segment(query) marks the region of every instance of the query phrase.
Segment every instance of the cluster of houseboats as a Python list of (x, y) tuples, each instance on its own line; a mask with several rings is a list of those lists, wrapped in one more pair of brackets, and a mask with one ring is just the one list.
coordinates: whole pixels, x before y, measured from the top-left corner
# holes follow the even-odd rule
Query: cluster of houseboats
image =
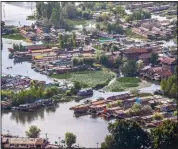
[(24, 104), (20, 104), (20, 105), (16, 107), (12, 107), (11, 110), (14, 111), (33, 111), (42, 107), (47, 106), (53, 106), (58, 104), (53, 101), (55, 100), (49, 99), (40, 99), (32, 103)]
[[(17, 92), (23, 89), (28, 89), (30, 86), (30, 82), (31, 84), (32, 79), (30, 79), (30, 78), (26, 76), (16, 75), (2, 74), (1, 81), (1, 89), (4, 90), (11, 90), (15, 92)], [(34, 80), (41, 84), (45, 84), (45, 81), (42, 81)]]
[[(163, 119), (171, 119), (176, 120), (176, 116), (173, 116), (173, 111), (176, 111), (176, 102), (170, 99), (168, 99), (158, 95), (142, 97), (137, 97), (133, 95), (128, 93), (124, 93), (124, 94), (117, 95), (106, 98), (100, 98), (96, 100), (90, 100), (92, 101), (87, 100), (84, 104), (78, 105), (70, 108), (70, 110), (73, 110), (75, 115), (78, 115), (89, 114), (93, 116), (98, 116), (102, 117), (107, 120), (114, 119), (131, 119), (136, 120), (143, 124), (145, 125), (143, 126), (153, 127), (162, 122)], [(130, 112), (133, 107), (134, 104), (139, 104), (140, 106), (140, 110), (136, 112)], [(165, 118), (159, 120), (155, 119), (154, 118), (154, 114), (155, 112), (160, 114)]]

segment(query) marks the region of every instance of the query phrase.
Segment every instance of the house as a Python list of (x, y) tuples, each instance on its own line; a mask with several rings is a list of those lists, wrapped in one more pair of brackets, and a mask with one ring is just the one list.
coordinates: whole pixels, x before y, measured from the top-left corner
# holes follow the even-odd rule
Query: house
[(150, 79), (159, 81), (163, 79), (167, 79), (168, 77), (172, 75), (172, 72), (168, 70), (161, 67), (152, 67), (145, 69), (144, 67), (145, 70), (142, 69), (141, 71), (142, 71), (140, 74), (141, 76), (146, 77)]
[(50, 143), (46, 140), (41, 138), (31, 138), (15, 137), (2, 137), (1, 140), (1, 144), (3, 148), (45, 148), (47, 144), (48, 144)]
[(144, 53), (139, 56), (139, 60), (142, 60), (145, 65), (148, 65), (150, 62), (151, 53)]
[(144, 53), (148, 53), (148, 50), (145, 48), (132, 48), (134, 47), (127, 49), (123, 52), (123, 56), (128, 59), (130, 60), (134, 60), (138, 61), (139, 60), (139, 56)]
[(164, 58), (160, 58), (160, 62), (161, 62), (163, 68), (168, 70), (172, 72), (173, 74), (174, 70), (174, 69), (176, 65), (176, 59), (175, 58), (165, 57)]

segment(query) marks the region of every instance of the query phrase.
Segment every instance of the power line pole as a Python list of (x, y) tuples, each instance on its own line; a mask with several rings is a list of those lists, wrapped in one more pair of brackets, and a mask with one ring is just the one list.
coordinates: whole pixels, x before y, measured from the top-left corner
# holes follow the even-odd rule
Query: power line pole
[(58, 137), (59, 141), (59, 148), (60, 146), (60, 139), (62, 138)]
[(48, 138), (47, 137), (47, 133), (45, 133), (46, 137), (47, 140)]

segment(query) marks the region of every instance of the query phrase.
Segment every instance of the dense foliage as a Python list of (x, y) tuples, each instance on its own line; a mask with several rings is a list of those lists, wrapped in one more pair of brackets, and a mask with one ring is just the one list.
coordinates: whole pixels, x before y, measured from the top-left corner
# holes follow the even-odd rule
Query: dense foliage
[(136, 149), (148, 147), (149, 146), (151, 141), (149, 133), (144, 130), (139, 126), (137, 122), (131, 121), (119, 120), (114, 123), (110, 123), (108, 127), (108, 129), (111, 134), (111, 135), (106, 137), (104, 142), (101, 145), (102, 148), (116, 148), (129, 149), (138, 148)]
[(1, 91), (2, 95), (2, 100), (5, 100), (6, 98), (12, 100), (12, 104), (15, 105), (23, 104), (36, 101), (37, 100), (41, 98), (49, 98), (58, 93), (60, 91), (54, 86), (55, 87), (45, 88), (43, 84), (38, 84), (37, 82), (33, 81), (32, 80), (30, 89), (26, 90), (22, 90), (16, 93), (12, 92), (13, 91), (3, 90)]
[(158, 127), (151, 129), (151, 134), (153, 141), (153, 145), (155, 149), (165, 149), (172, 148), (170, 149), (177, 148), (178, 144), (178, 126), (177, 122), (172, 121), (168, 120), (166, 121), (165, 121)]
[(72, 145), (76, 143), (76, 138), (77, 138), (75, 134), (68, 132), (65, 134), (65, 141), (67, 145), (68, 148), (71, 148)]
[(177, 75), (172, 75), (174, 76), (171, 76), (167, 79), (165, 79), (161, 80), (161, 88), (165, 93), (167, 95), (171, 97), (172, 97), (176, 98), (178, 93), (177, 91), (178, 89), (177, 79)]
[(135, 20), (139, 20), (150, 19), (151, 17), (151, 13), (147, 12), (149, 11), (137, 10), (139, 11), (134, 11), (133, 13), (126, 17), (126, 21), (129, 22)]
[(137, 68), (136, 63), (135, 61), (130, 60), (128, 61), (123, 65), (122, 69), (121, 69), (123, 74), (125, 75), (123, 76), (135, 76), (137, 72)]
[(37, 2), (36, 6), (37, 14), (37, 18), (40, 19), (47, 19), (47, 21), (49, 25), (53, 25), (57, 28), (61, 28), (70, 29), (74, 24), (69, 23), (68, 19), (78, 19), (82, 18), (86, 19), (90, 19), (92, 14), (91, 13), (88, 9), (84, 11), (77, 7), (74, 2), (46, 2), (48, 3), (41, 2)]
[(152, 53), (150, 59), (151, 64), (154, 65), (158, 63), (158, 54), (156, 53)]
[(41, 131), (37, 126), (33, 125), (31, 126), (30, 126), (29, 130), (25, 132), (27, 137), (32, 138), (38, 138), (40, 134)]
[(101, 144), (101, 148), (106, 149), (113, 149), (117, 148), (128, 149), (135, 149), (133, 148), (140, 149), (144, 149), (149, 148), (160, 149), (177, 148), (178, 144), (177, 140), (178, 138), (178, 124), (176, 121), (166, 120), (161, 124), (155, 128), (151, 128), (151, 132), (149, 132), (140, 127), (138, 123), (134, 121), (124, 120), (117, 120), (116, 122), (112, 123), (109, 124), (108, 129), (110, 133), (110, 135), (105, 136), (105, 141)]

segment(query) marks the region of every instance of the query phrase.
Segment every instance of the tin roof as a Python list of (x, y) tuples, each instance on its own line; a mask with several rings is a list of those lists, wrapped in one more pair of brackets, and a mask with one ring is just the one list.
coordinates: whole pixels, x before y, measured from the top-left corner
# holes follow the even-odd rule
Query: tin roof
[(8, 138), (9, 145), (10, 144), (24, 144), (27, 145), (25, 144), (32, 145), (42, 145), (45, 140), (41, 138)]

